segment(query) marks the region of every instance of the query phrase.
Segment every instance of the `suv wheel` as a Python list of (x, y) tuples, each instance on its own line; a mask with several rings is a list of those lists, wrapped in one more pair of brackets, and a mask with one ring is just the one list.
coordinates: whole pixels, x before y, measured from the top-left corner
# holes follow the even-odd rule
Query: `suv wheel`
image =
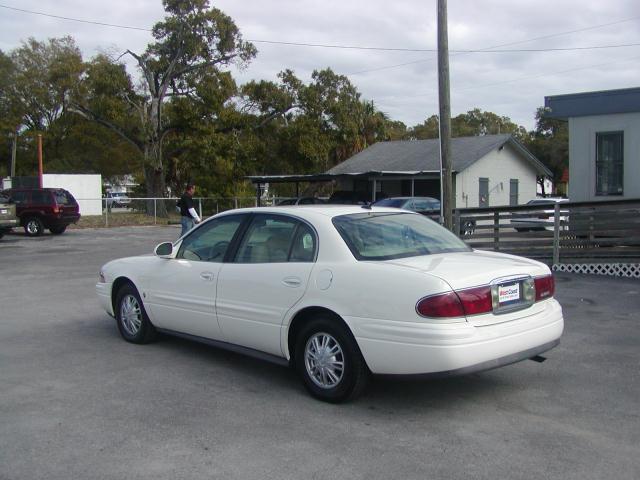
[(62, 226), (52, 227), (49, 229), (52, 234), (58, 235), (64, 233), (67, 227), (66, 225)]
[(40, 236), (44, 231), (44, 227), (42, 221), (37, 217), (30, 217), (25, 220), (24, 227), (25, 233), (29, 236)]

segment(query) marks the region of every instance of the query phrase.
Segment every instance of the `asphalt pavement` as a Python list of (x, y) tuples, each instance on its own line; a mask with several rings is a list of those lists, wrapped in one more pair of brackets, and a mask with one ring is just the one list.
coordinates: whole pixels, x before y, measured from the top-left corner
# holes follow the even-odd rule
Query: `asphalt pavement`
[(548, 353), (546, 363), (527, 361), (491, 371), (439, 381), (394, 381), (376, 378), (357, 402), (333, 406), (310, 398), (292, 370), (177, 338), (163, 337), (156, 343), (141, 347), (121, 340), (113, 320), (100, 309), (94, 290), (99, 267), (109, 259), (152, 252), (155, 244), (177, 238), (178, 227), (129, 227), (125, 228), (70, 230), (59, 236), (26, 237), (20, 232), (5, 236), (0, 243), (0, 480), (73, 479), (436, 479), (640, 479), (640, 280), (558, 273), (556, 296), (564, 308), (566, 326), (561, 345)]

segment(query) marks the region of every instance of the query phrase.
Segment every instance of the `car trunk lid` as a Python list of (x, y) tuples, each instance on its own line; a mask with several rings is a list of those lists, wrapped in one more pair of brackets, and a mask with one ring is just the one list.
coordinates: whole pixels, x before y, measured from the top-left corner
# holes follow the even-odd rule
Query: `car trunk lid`
[(462, 252), (428, 255), (389, 260), (388, 263), (418, 270), (428, 274), (436, 276), (444, 280), (455, 290), (459, 290), (489, 284), (496, 279), (508, 277), (527, 276), (533, 277), (547, 275), (549, 269), (544, 265), (536, 261), (501, 253), (476, 250), (469, 252)]

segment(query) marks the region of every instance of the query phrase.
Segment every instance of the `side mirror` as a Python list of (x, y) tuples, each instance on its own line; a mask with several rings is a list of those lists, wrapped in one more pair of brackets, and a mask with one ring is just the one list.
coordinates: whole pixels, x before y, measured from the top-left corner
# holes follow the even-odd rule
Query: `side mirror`
[(173, 244), (170, 242), (165, 242), (156, 246), (154, 251), (155, 255), (161, 258), (172, 258), (173, 250)]

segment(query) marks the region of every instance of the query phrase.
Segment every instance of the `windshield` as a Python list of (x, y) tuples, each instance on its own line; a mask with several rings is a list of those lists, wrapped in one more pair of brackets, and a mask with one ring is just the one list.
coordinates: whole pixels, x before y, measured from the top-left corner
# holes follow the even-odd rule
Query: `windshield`
[(381, 213), (372, 212), (339, 216), (332, 219), (333, 223), (347, 245), (358, 260), (386, 260), (407, 257), (442, 253), (471, 251), (469, 247), (452, 233), (424, 216), (410, 213)]
[(397, 208), (402, 208), (405, 203), (406, 203), (406, 199), (395, 199), (390, 198), (386, 199), (380, 200), (376, 202), (375, 203), (376, 206), (381, 206)]

